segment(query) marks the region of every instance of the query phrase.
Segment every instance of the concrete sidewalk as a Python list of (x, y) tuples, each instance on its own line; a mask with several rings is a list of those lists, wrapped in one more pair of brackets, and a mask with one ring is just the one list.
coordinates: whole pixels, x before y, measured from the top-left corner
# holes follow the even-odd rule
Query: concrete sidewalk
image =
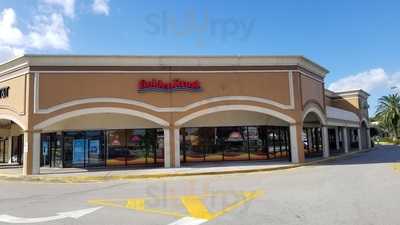
[(371, 150), (352, 152), (327, 158), (315, 158), (304, 163), (294, 164), (287, 161), (265, 161), (243, 162), (206, 163), (189, 165), (185, 165), (180, 168), (158, 168), (136, 169), (132, 168), (116, 169), (90, 169), (68, 168), (41, 168), (41, 175), (22, 176), (22, 168), (4, 169), (0, 169), (0, 180), (19, 181), (35, 181), (55, 183), (75, 183), (100, 182), (114, 180), (130, 180), (150, 178), (154, 179), (168, 177), (192, 176), (205, 175), (216, 175), (242, 173), (260, 172), (280, 170), (295, 168), (308, 165), (316, 164), (340, 158), (349, 157), (356, 154)]
[(20, 164), (16, 163), (0, 163), (0, 168), (17, 168), (22, 167)]

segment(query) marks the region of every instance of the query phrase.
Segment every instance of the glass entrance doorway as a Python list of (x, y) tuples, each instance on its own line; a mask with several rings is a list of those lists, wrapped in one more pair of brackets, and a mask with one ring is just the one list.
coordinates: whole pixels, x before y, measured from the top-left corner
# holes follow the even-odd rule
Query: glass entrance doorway
[(63, 132), (62, 136), (63, 144), (63, 157), (64, 167), (101, 167), (105, 166), (105, 131), (69, 131), (67, 132)]
[(9, 142), (8, 138), (1, 138), (0, 141), (0, 163), (8, 163), (9, 161), (9, 153), (10, 155), (9, 148)]
[(87, 152), (87, 161), (88, 167), (100, 167), (105, 166), (105, 149), (104, 142), (105, 138), (104, 133), (103, 131), (88, 131), (86, 132)]
[(56, 134), (57, 133), (50, 133), (46, 134), (42, 134), (41, 139), (41, 166), (48, 167), (61, 167), (62, 165), (62, 159), (61, 140), (61, 136)]
[(12, 147), (11, 158), (11, 162), (14, 163), (22, 164), (23, 162), (23, 134), (18, 136), (13, 136), (12, 139)]

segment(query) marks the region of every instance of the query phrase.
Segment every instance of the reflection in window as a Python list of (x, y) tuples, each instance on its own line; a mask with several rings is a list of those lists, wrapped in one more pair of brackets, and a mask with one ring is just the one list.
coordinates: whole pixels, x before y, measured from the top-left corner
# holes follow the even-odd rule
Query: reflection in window
[(159, 144), (162, 142), (163, 143), (163, 131), (155, 129), (137, 129), (133, 130), (119, 130), (107, 131), (108, 141), (108, 150), (107, 165), (114, 166), (142, 165), (149, 164), (163, 163), (163, 159), (164, 155), (162, 151), (163, 151), (163, 144)]
[(317, 157), (322, 157), (323, 153), (322, 138), (322, 129), (319, 127), (306, 127), (308, 128), (303, 128), (303, 140), (305, 156), (306, 158)]
[(246, 160), (261, 160), (277, 158), (290, 158), (288, 127), (251, 126), (247, 127), (213, 127), (191, 128), (182, 128), (180, 131), (181, 149), (181, 161), (186, 162), (217, 161), (225, 160), (227, 161)]
[[(144, 129), (124, 130), (119, 130), (80, 131), (73, 131), (63, 132), (62, 135), (58, 135), (61, 139), (53, 138), (49, 138), (49, 134), (42, 134), (42, 153), (41, 157), (42, 165), (48, 165), (56, 167), (97, 167), (118, 166), (141, 165), (156, 165), (164, 163), (164, 135), (162, 129)], [(52, 157), (53, 152), (58, 153), (53, 148), (57, 142), (60, 147), (60, 152), (62, 156), (62, 161), (63, 165), (57, 163), (60, 157)]]

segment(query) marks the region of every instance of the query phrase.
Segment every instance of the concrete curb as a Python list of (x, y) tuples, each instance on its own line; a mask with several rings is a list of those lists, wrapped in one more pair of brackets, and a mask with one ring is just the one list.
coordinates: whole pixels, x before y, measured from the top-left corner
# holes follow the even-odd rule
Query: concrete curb
[(374, 149), (374, 148), (366, 150), (351, 152), (350, 153), (331, 157), (298, 164), (294, 164), (286, 166), (281, 166), (268, 168), (252, 169), (243, 169), (222, 171), (204, 172), (188, 172), (168, 173), (128, 175), (92, 175), (94, 176), (87, 175), (65, 176), (58, 176), (38, 175), (28, 176), (16, 175), (0, 174), (0, 180), (7, 181), (37, 182), (52, 183), (81, 183), (102, 182), (116, 180), (129, 180), (152, 179), (156, 179), (174, 177), (206, 176), (207, 175), (216, 175), (239, 174), (248, 173), (267, 172), (272, 171), (285, 170), (307, 166), (319, 164), (324, 162), (333, 161), (338, 159), (347, 158), (356, 155), (356, 154), (368, 152)]

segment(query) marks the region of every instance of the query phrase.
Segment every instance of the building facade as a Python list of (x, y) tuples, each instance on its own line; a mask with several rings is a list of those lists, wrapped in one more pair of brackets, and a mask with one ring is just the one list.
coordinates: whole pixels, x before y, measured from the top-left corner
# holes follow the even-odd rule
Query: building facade
[(18, 163), (23, 165), (23, 173), (27, 175), (40, 173), (40, 167), (124, 167), (129, 166), (152, 167), (178, 167), (182, 164), (193, 163), (246, 160), (289, 160), (295, 163), (304, 162), (307, 158), (328, 156), (371, 147), (368, 126), (368, 94), (361, 90), (336, 93), (324, 89), (324, 79), (328, 71), (321, 66), (301, 56), (218, 57), (168, 56), (161, 57), (143, 56), (70, 56), (27, 55), (0, 65), (0, 163)]

